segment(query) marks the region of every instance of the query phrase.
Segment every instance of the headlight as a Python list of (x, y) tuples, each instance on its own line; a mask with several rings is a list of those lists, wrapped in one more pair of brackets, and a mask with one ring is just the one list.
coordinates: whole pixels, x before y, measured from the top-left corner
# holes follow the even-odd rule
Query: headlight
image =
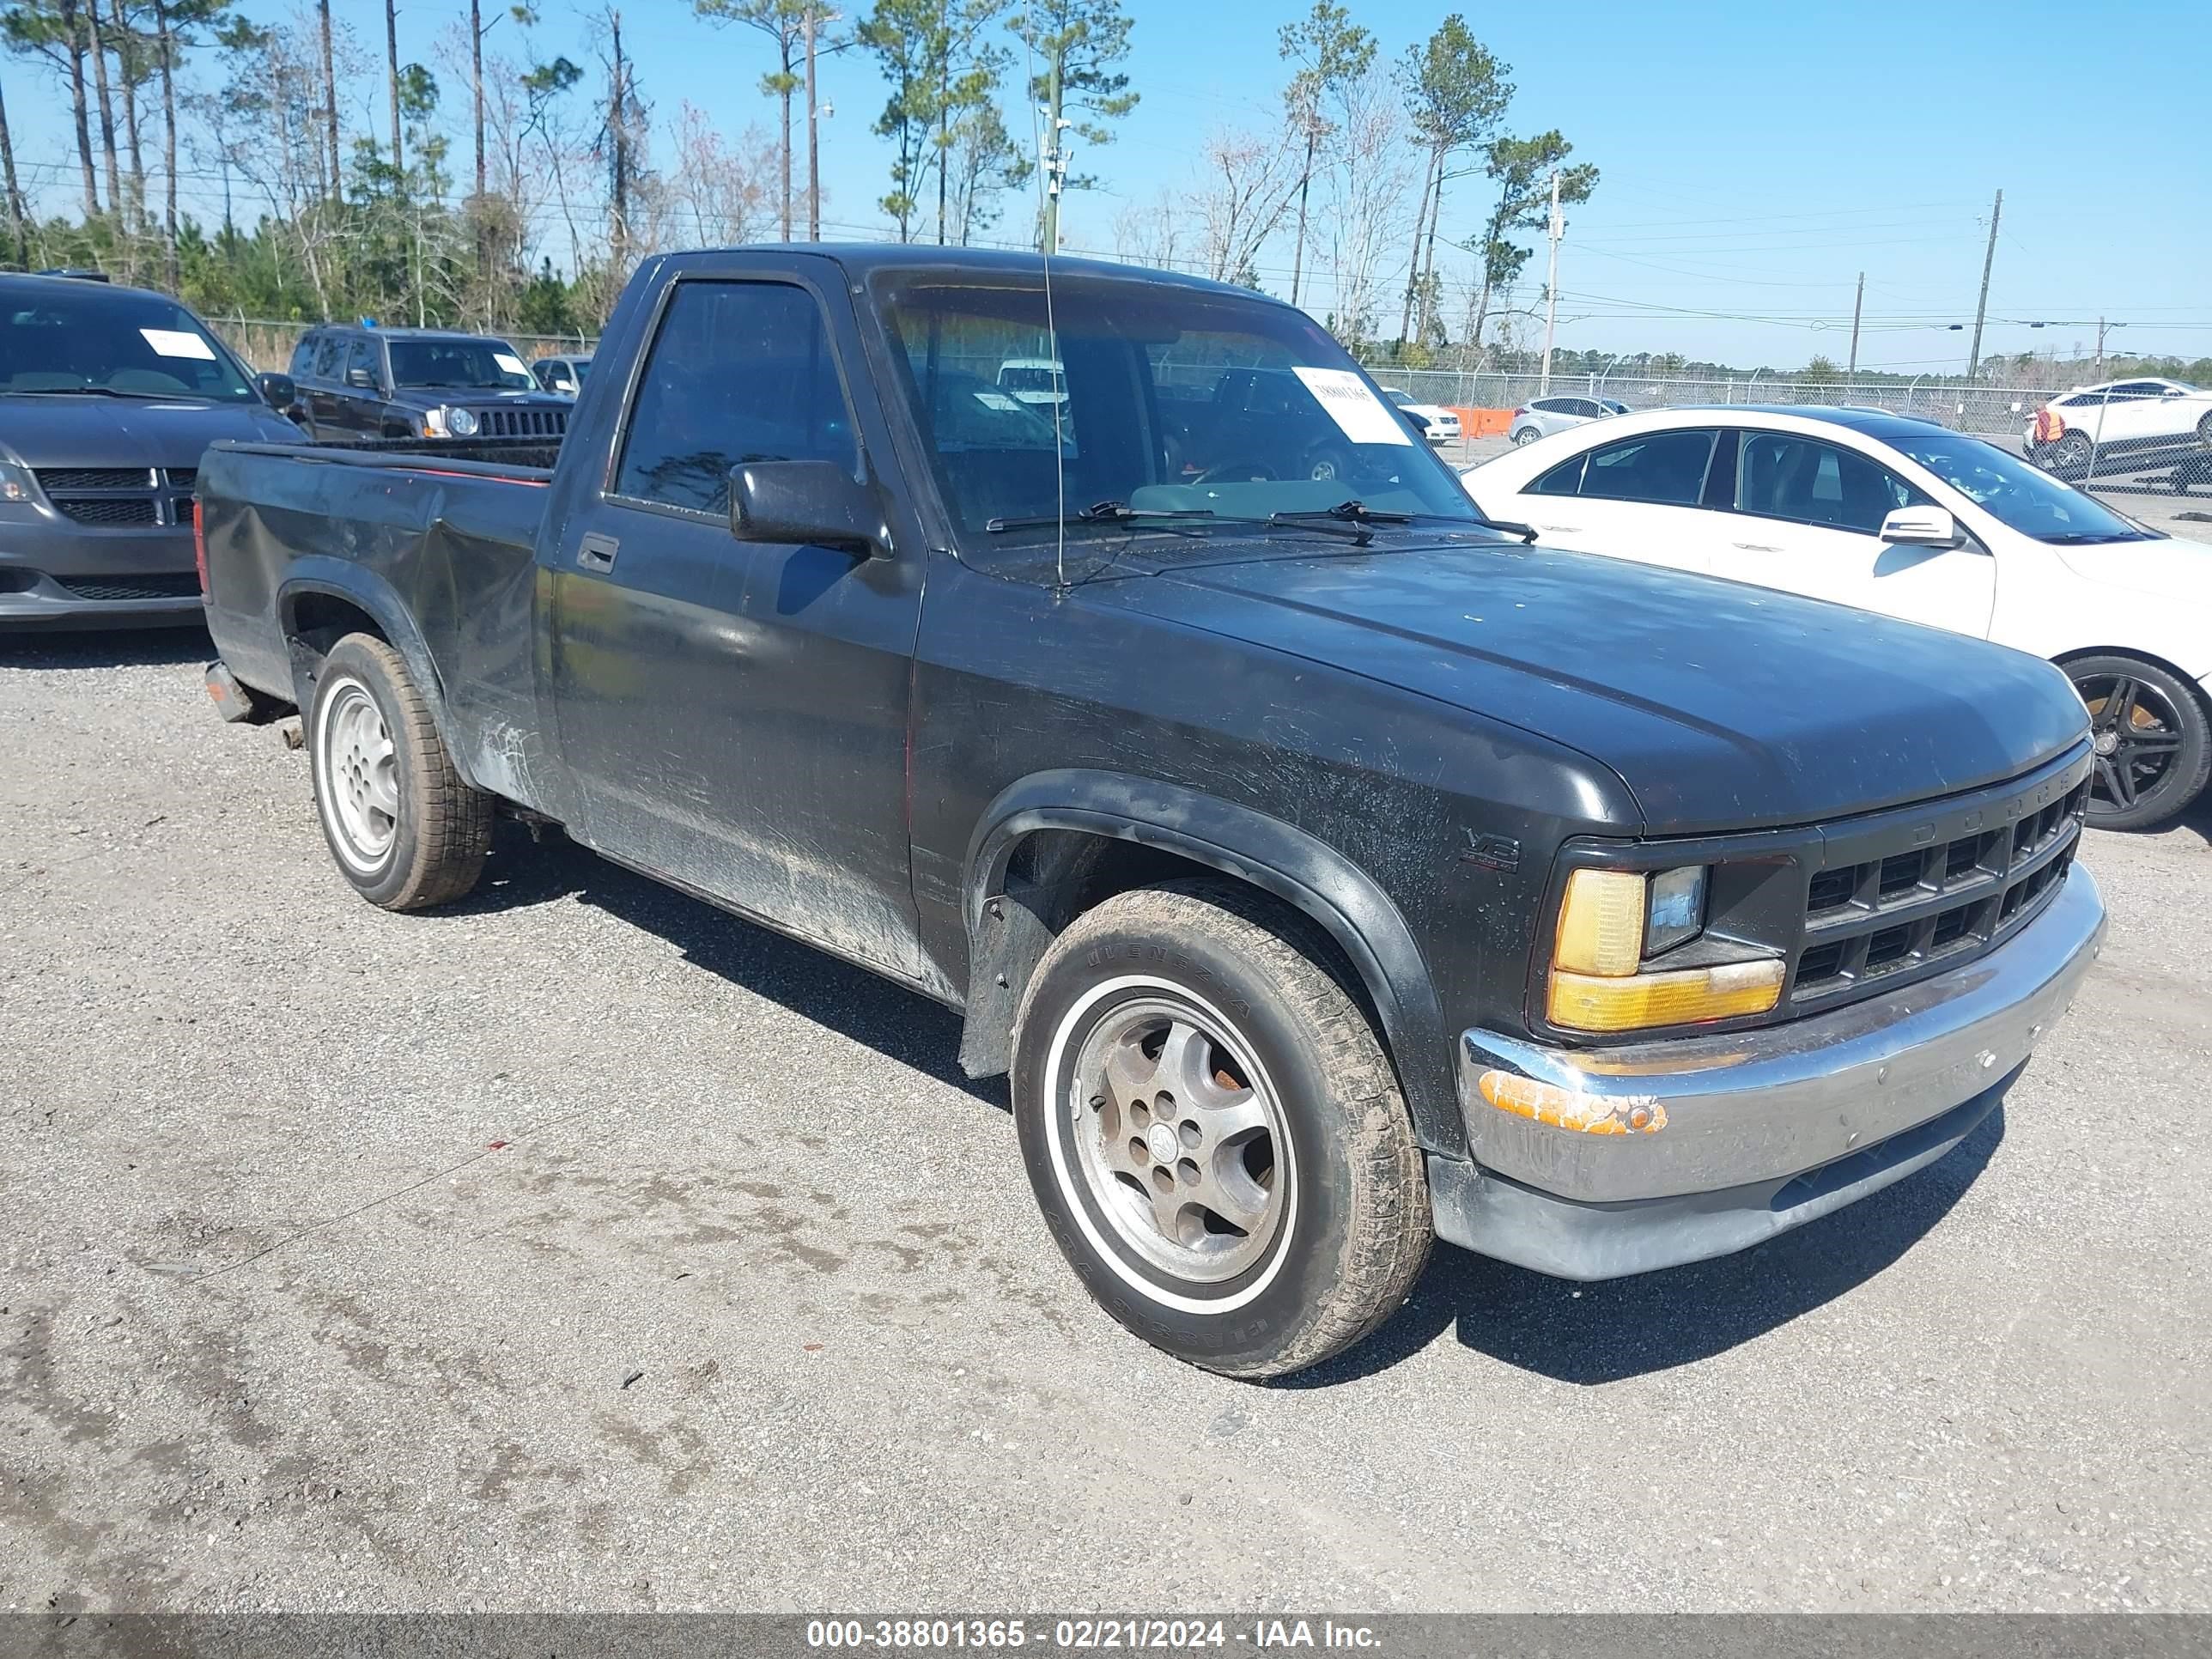
[(1766, 1012), (1777, 1004), (1785, 971), (1782, 961), (1768, 958), (1652, 972), (1645, 967), (1650, 959), (1698, 938), (1704, 927), (1707, 872), (1702, 866), (1650, 873), (1585, 869), (1571, 872), (1558, 921), (1547, 1008), (1552, 1024), (1565, 1028), (1603, 1033)]
[(463, 438), (472, 436), (479, 428), (479, 419), (476, 413), (465, 408), (454, 408), (445, 410), (447, 427), (453, 436)]
[(28, 470), (18, 463), (0, 461), (0, 503), (31, 503), (38, 499), (35, 484)]
[(1705, 866), (1692, 866), (1656, 873), (1649, 878), (1644, 955), (1655, 957), (1696, 937), (1703, 930), (1707, 872)]

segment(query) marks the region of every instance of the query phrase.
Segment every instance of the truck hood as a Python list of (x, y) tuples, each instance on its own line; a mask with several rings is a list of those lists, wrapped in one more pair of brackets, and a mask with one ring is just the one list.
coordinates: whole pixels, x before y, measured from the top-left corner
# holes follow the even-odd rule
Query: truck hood
[(1635, 563), (1520, 545), (1382, 545), (1364, 550), (1237, 555), (1218, 544), (1192, 563), (1163, 564), (1150, 579), (1106, 584), (1096, 598), (1364, 676), (1553, 739), (1609, 768), (1626, 783), (1654, 833), (1703, 833), (1811, 823), (1965, 791), (2021, 774), (2082, 738), (2087, 718), (2062, 672), (2025, 653), (1821, 602)]
[(187, 398), (170, 400), (44, 394), (34, 396), (0, 396), (0, 452), (33, 468), (195, 468), (210, 444), (224, 440), (300, 442), (300, 429), (258, 401), (215, 404)]

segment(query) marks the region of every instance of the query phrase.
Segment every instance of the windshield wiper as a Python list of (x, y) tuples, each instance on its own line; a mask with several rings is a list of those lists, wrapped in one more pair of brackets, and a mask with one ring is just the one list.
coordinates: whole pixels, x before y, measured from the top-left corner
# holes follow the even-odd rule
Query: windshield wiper
[(1105, 500), (1066, 515), (1039, 515), (1022, 517), (995, 517), (986, 522), (985, 530), (993, 534), (1029, 528), (1055, 526), (1066, 523), (1113, 523), (1139, 519), (1164, 520), (1214, 519), (1217, 515), (1210, 509), (1137, 508), (1118, 500)]
[(5, 395), (18, 396), (64, 396), (91, 395), (131, 400), (168, 400), (185, 398), (212, 402), (218, 400), (210, 394), (187, 391), (158, 392), (123, 390), (109, 386), (88, 384), (79, 387), (46, 387), (9, 389)]
[(1291, 525), (1319, 529), (1334, 529), (1335, 522), (1351, 526), (1408, 524), (1421, 520), (1458, 525), (1470, 525), (1499, 530), (1534, 544), (1538, 535), (1532, 526), (1516, 522), (1492, 520), (1478, 514), (1467, 518), (1433, 513), (1417, 513), (1374, 509), (1355, 498), (1326, 509), (1286, 511), (1272, 514), (1267, 520), (1270, 525)]

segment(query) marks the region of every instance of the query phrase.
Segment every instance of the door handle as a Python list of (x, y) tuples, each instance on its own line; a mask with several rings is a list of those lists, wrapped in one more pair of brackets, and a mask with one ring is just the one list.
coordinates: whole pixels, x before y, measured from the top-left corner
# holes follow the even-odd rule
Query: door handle
[(591, 532), (582, 538), (576, 557), (576, 563), (584, 569), (598, 573), (605, 573), (612, 570), (618, 550), (617, 538)]

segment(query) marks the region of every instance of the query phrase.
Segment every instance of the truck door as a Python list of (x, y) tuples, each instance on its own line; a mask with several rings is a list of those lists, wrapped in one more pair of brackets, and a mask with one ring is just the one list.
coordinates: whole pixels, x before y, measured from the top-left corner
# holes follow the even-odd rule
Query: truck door
[(859, 475), (863, 462), (833, 327), (818, 292), (795, 278), (684, 278), (670, 284), (616, 440), (609, 485), (568, 517), (547, 550), (552, 592), (550, 682), (562, 748), (581, 805), (580, 835), (593, 847), (845, 954), (910, 976), (921, 971), (909, 870), (906, 747), (910, 666), (921, 609), (923, 550), (873, 559), (826, 547), (743, 543), (730, 530), (728, 471), (744, 460), (827, 459)]

